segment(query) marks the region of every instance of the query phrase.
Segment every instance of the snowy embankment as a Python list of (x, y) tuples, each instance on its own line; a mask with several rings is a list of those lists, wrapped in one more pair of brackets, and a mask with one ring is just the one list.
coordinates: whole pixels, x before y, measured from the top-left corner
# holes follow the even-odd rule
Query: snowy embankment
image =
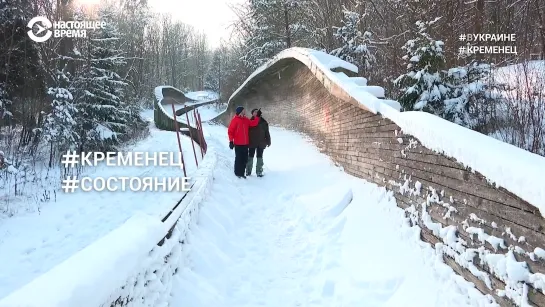
[[(88, 192), (78, 191), (68, 194), (58, 191), (56, 200), (44, 205), (40, 211), (16, 216), (1, 221), (0, 226), (0, 299), (66, 260), (71, 256), (103, 237), (117, 236), (109, 233), (129, 221), (136, 214), (144, 216), (143, 221), (152, 219), (159, 220), (178, 202), (184, 192), (153, 192), (149, 191), (135, 192), (130, 191), (102, 192)], [(81, 176), (98, 177), (182, 177), (184, 171), (178, 166), (119, 167), (107, 166), (99, 166), (85, 168)], [(141, 152), (179, 152), (176, 135), (172, 132), (158, 130), (152, 124), (150, 136), (127, 150)], [(190, 138), (182, 137), (182, 143), (186, 164), (189, 177), (194, 177), (196, 169)], [(119, 248), (134, 248), (128, 243), (119, 243)], [(149, 120), (153, 121), (153, 110), (144, 114)], [(88, 263), (78, 263), (82, 267), (89, 267)], [(112, 247), (103, 253), (108, 253), (116, 249)], [(135, 238), (132, 244), (139, 241)], [(200, 153), (196, 156), (201, 160)], [(58, 281), (51, 281), (52, 285)], [(121, 228), (119, 232), (126, 231)], [(76, 274), (74, 279), (79, 279)], [(111, 239), (103, 239), (107, 242)], [(82, 306), (77, 304), (71, 306)]]
[(494, 106), (493, 116), (502, 124), (499, 128), (489, 135), (495, 138), (516, 145), (522, 148), (528, 149), (541, 155), (545, 156), (545, 142), (544, 138), (545, 128), (545, 61), (530, 61), (496, 68), (493, 72), (494, 81), (508, 88), (497, 91), (504, 99)]
[[(182, 247), (179, 243), (186, 239), (190, 223), (198, 213), (199, 205), (207, 193), (212, 180), (210, 175), (216, 164), (215, 149), (211, 146), (199, 169), (194, 173), (195, 183), (192, 190), (164, 223), (157, 217), (138, 212), (122, 225), (49, 271), (0, 301), (0, 306), (5, 307), (21, 306), (32, 307), (52, 306), (59, 307), (85, 307), (108, 306), (115, 301), (120, 302), (134, 299), (146, 306), (165, 306), (172, 293), (172, 276), (181, 269), (184, 262), (181, 258), (182, 254)], [(163, 238), (177, 221), (171, 237), (160, 246), (156, 244)]]
[(394, 122), (402, 129), (403, 133), (413, 135), (426, 147), (437, 152), (456, 159), (457, 161), (488, 178), (490, 182), (511, 192), (538, 208), (545, 218), (545, 190), (543, 186), (543, 175), (545, 171), (545, 158), (479, 133), (447, 121), (428, 113), (415, 111), (407, 112), (400, 112), (400, 104), (396, 101), (379, 99), (377, 93), (364, 86), (361, 78), (350, 78), (343, 73), (330, 71), (338, 67), (357, 72), (357, 67), (330, 55), (314, 50), (294, 47), (283, 51), (254, 72), (233, 94), (230, 98), (230, 102), (249, 81), (260, 74), (275, 63), (285, 58), (294, 58), (307, 66), (314, 72), (318, 70), (352, 97), (360, 103), (361, 107), (375, 114), (380, 114)]
[[(5, 307), (21, 306), (32, 307), (54, 306), (59, 307), (85, 307), (108, 306), (115, 301), (119, 303), (134, 299), (146, 306), (165, 306), (171, 295), (173, 275), (182, 269), (182, 246), (178, 243), (185, 240), (191, 222), (198, 213), (199, 205), (207, 193), (212, 180), (210, 175), (216, 164), (215, 147), (210, 146), (206, 156), (193, 175), (195, 184), (187, 196), (163, 224), (159, 216), (147, 214), (140, 211), (134, 212), (131, 217), (117, 228), (82, 250), (0, 301), (0, 306)], [(161, 246), (157, 245), (177, 221), (170, 238), (165, 240)], [(152, 202), (147, 205), (157, 205)], [(173, 202), (168, 209), (172, 209)]]
[(209, 142), (217, 148), (218, 165), (214, 172), (214, 184), (202, 206), (200, 216), (188, 238), (183, 251), (186, 264), (176, 276), (171, 303), (172, 307), (195, 306), (249, 307), (258, 306), (409, 306), (430, 307), (497, 306), (444, 263), (441, 255), (420, 239), (418, 226), (410, 227), (402, 209), (398, 208), (392, 193), (383, 188), (346, 174), (300, 135), (277, 128), (271, 128), (275, 145), (266, 149), (264, 155), (266, 176), (262, 178), (252, 176), (245, 180), (235, 178), (232, 173), (233, 152), (225, 145), (225, 127), (204, 125), (212, 135)]
[[(534, 90), (544, 90), (543, 85), (545, 74), (545, 61), (541, 60), (537, 61), (532, 61), (522, 64), (509, 65), (504, 67), (499, 67), (494, 70), (493, 75), (495, 81), (501, 84), (505, 84), (516, 89), (520, 90), (520, 92), (525, 94)], [(541, 86), (539, 88), (535, 88), (536, 84)]]
[(216, 93), (212, 91), (204, 90), (206, 91), (201, 91), (189, 92), (184, 95), (189, 98), (198, 101), (213, 100), (218, 99), (219, 95)]

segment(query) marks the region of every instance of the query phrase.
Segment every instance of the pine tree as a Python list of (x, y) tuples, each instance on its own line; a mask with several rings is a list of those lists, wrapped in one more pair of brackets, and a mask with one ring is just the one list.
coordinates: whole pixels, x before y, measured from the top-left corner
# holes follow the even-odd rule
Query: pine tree
[[(45, 80), (44, 65), (40, 56), (40, 45), (31, 40), (27, 34), (28, 29), (26, 26), (29, 20), (34, 16), (29, 8), (32, 7), (33, 0), (0, 0), (0, 112), (0, 119), (11, 118), (12, 103), (17, 100), (18, 101), (24, 102), (30, 99), (38, 99), (45, 98)], [(19, 120), (25, 120), (20, 117)]]
[(304, 40), (309, 32), (305, 24), (307, 15), (305, 13), (308, 8), (308, 0), (250, 0), (250, 11), (248, 25), (249, 34), (246, 38), (244, 43), (247, 47), (247, 53), (241, 58), (247, 67), (254, 69), (262, 65), (283, 49), (299, 45), (299, 41)]
[(350, 63), (352, 63), (365, 70), (369, 70), (375, 64), (376, 60), (369, 48), (372, 42), (371, 41), (372, 34), (368, 31), (362, 33), (358, 29), (363, 17), (358, 13), (343, 8), (343, 13), (344, 17), (342, 21), (343, 25), (340, 27), (335, 27), (336, 31), (334, 36), (342, 46), (331, 51), (330, 54), (335, 56)]
[(269, 25), (266, 25), (259, 21), (252, 28), (252, 34), (247, 38), (246, 43), (248, 50), (242, 59), (247, 67), (254, 69), (258, 68), (269, 60), (279, 52), (287, 47), (287, 46), (284, 40), (274, 37)]
[(420, 21), (416, 23), (419, 29), (417, 33), (417, 37), (408, 41), (402, 48), (406, 54), (403, 58), (407, 65), (407, 73), (400, 76), (394, 81), (394, 85), (399, 89), (400, 93), (398, 99), (404, 110), (418, 110), (425, 111), (440, 116), (445, 112), (444, 100), (449, 96), (449, 85), (444, 81), (445, 73), (443, 69), (445, 65), (445, 59), (443, 51), (443, 42), (433, 39), (427, 32), (428, 27), (435, 23), (439, 19), (429, 22), (424, 22)]
[(212, 91), (216, 93), (220, 93), (221, 81), (224, 73), (223, 72), (224, 68), (222, 66), (222, 59), (221, 50), (216, 50), (213, 54), (205, 79), (205, 83), (204, 88)]
[(80, 150), (104, 150), (113, 149), (120, 142), (125, 139), (131, 128), (143, 121), (138, 112), (124, 101), (124, 91), (127, 84), (117, 73), (127, 62), (118, 46), (119, 34), (114, 22), (114, 17), (108, 7), (104, 7), (99, 11), (101, 21), (105, 21), (106, 27), (90, 32), (87, 59), (81, 58), (84, 73), (77, 80), (78, 97), (77, 101), (79, 132), (81, 139)]
[(502, 85), (495, 82), (491, 76), (491, 65), (486, 63), (481, 63), (475, 60), (472, 60), (465, 66), (449, 69), (448, 76), (451, 86), (449, 94), (449, 99), (445, 100), (445, 109), (443, 117), (446, 119), (471, 129), (475, 129), (482, 131), (487, 124), (487, 120), (493, 111), (495, 102), (501, 98), (497, 90), (501, 89)]
[(57, 149), (63, 152), (67, 150), (75, 150), (78, 143), (79, 137), (76, 130), (77, 124), (77, 110), (73, 102), (73, 97), (71, 92), (63, 86), (69, 82), (68, 78), (62, 71), (58, 71), (56, 79), (56, 86), (48, 88), (48, 94), (52, 98), (51, 111), (44, 116), (43, 131), (42, 135), (45, 141), (55, 144)]

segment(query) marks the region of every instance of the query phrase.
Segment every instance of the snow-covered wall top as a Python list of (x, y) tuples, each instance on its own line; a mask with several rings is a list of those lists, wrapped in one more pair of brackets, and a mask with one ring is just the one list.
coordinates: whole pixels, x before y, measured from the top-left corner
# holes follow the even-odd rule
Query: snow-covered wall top
[(23, 306), (54, 306), (58, 307), (87, 306), (92, 307), (101, 306), (110, 299), (111, 293), (125, 285), (129, 276), (139, 267), (152, 249), (168, 230), (167, 225), (162, 223), (158, 218), (144, 214), (134, 216), (118, 228), (68, 259), (45, 274), (41, 275), (30, 283), (0, 301), (0, 306), (4, 307)]
[(542, 215), (545, 216), (545, 189), (543, 177), (545, 173), (545, 158), (447, 121), (428, 113), (415, 111), (407, 112), (400, 112), (400, 104), (396, 101), (380, 99), (383, 94), (374, 87), (370, 87), (360, 78), (351, 78), (342, 73), (331, 71), (340, 67), (357, 73), (357, 67), (328, 54), (310, 49), (298, 48), (290, 48), (281, 52), (249, 76), (246, 80), (230, 97), (228, 110), (232, 109), (243, 89), (250, 84), (261, 77), (266, 75), (269, 68), (283, 60), (294, 59), (307, 66), (310, 70), (331, 94), (344, 101), (349, 102), (363, 109), (376, 114), (380, 114), (396, 123), (406, 134), (413, 135), (426, 147), (437, 152), (456, 159), (460, 163), (485, 176), (490, 182), (511, 192), (539, 209)]

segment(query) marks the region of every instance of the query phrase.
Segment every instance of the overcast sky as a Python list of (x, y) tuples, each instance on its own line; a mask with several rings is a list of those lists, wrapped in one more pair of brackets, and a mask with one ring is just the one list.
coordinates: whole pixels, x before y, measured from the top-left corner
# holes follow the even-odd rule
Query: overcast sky
[(229, 8), (228, 4), (243, 2), (245, 0), (148, 0), (149, 5), (157, 12), (166, 13), (171, 13), (174, 19), (182, 21), (203, 31), (208, 35), (209, 43), (213, 46), (218, 46), (221, 38), (227, 38), (229, 34), (227, 27), (236, 17)]

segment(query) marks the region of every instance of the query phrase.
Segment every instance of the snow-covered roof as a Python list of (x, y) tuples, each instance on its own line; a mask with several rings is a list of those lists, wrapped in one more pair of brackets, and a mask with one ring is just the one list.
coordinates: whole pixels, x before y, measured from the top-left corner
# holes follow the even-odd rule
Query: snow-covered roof
[(376, 114), (380, 114), (396, 123), (405, 133), (413, 136), (419, 140), (423, 146), (442, 154), (454, 158), (465, 166), (484, 175), (491, 182), (508, 190), (539, 209), (542, 215), (545, 216), (545, 189), (542, 176), (545, 172), (545, 158), (514, 146), (500, 141), (450, 122), (431, 114), (417, 111), (405, 112), (400, 112), (400, 105), (397, 101), (381, 99), (376, 87), (370, 87), (360, 78), (349, 77), (342, 73), (331, 71), (336, 68), (342, 68), (355, 72), (359, 71), (355, 66), (323, 52), (302, 48), (290, 48), (281, 52), (249, 76), (246, 80), (230, 97), (229, 103), (240, 94), (241, 90), (253, 79), (261, 75), (270, 67), (281, 60), (290, 58), (295, 59), (307, 66), (330, 91), (332, 83), (343, 91), (341, 94), (337, 89), (333, 94), (343, 100), (351, 103), (355, 102), (363, 109)]

